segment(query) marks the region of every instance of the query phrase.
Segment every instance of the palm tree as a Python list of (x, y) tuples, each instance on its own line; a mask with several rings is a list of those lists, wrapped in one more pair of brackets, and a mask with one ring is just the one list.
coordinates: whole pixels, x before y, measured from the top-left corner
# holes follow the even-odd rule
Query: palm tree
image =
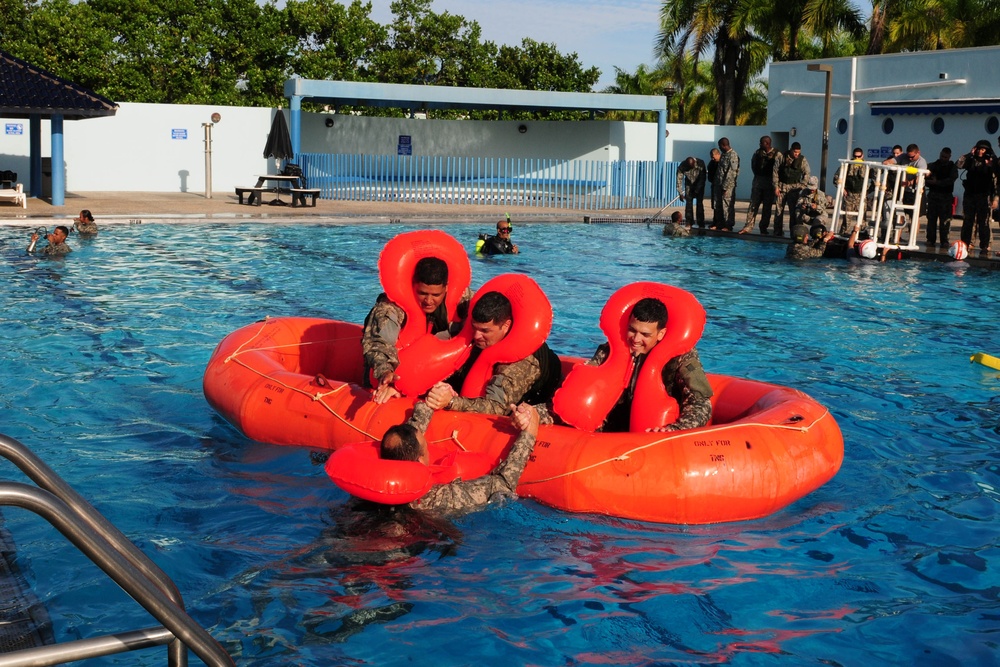
[[(601, 92), (615, 94), (646, 95), (662, 95), (664, 88), (658, 84), (659, 77), (656, 72), (651, 72), (646, 65), (642, 64), (637, 67), (635, 73), (630, 73), (615, 66), (615, 83), (604, 88)], [(612, 120), (621, 120), (644, 121), (656, 120), (657, 113), (650, 111), (637, 112), (633, 111), (613, 111), (605, 113), (605, 118)]]
[(762, 71), (768, 56), (768, 47), (752, 33), (749, 24), (741, 13), (742, 7), (740, 0), (664, 0), (660, 14), (660, 30), (657, 36), (655, 49), (660, 58), (669, 60), (690, 52), (696, 62), (709, 53), (713, 53), (711, 67), (717, 95), (714, 123), (721, 125), (733, 125), (736, 121), (736, 114), (748, 84), (752, 77)]

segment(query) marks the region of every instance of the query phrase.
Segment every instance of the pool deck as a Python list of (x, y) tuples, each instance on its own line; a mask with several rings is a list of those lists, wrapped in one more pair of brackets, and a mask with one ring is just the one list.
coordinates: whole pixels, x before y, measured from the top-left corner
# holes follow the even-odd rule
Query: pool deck
[[(168, 193), (146, 192), (88, 192), (67, 194), (64, 206), (54, 206), (46, 199), (28, 199), (28, 208), (0, 205), (0, 226), (41, 226), (74, 219), (82, 209), (90, 209), (99, 224), (105, 223), (146, 221), (199, 222), (205, 221), (242, 223), (252, 221), (282, 223), (321, 221), (327, 223), (354, 224), (404, 222), (413, 224), (479, 222), (491, 226), (507, 212), (516, 223), (578, 223), (587, 220), (620, 220), (624, 222), (643, 222), (660, 212), (658, 208), (595, 210), (515, 206), (367, 201), (340, 201), (318, 200), (316, 207), (303, 207), (239, 204), (234, 193), (217, 193), (206, 199), (204, 192)], [(695, 229), (696, 235), (733, 237), (745, 241), (787, 244), (790, 239), (761, 235), (757, 231), (744, 235), (727, 232)], [(918, 250), (908, 252), (909, 258), (927, 261), (949, 261), (946, 250), (937, 248), (927, 249), (920, 242)], [(968, 261), (971, 266), (1000, 270), (1000, 252), (981, 258), (978, 250), (973, 250)], [(738, 200), (736, 208), (737, 230), (746, 217), (747, 202)], [(657, 220), (662, 221), (683, 207), (671, 207), (662, 211)], [(958, 238), (954, 223), (952, 237)]]

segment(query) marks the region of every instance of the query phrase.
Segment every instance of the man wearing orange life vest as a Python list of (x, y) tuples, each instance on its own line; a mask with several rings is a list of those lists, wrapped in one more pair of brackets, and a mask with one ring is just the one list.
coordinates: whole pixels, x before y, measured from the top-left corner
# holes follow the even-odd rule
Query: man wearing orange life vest
[[(393, 385), (394, 373), (399, 364), (397, 341), (406, 319), (404, 309), (392, 302), (382, 293), (366, 318), (361, 342), (365, 365), (364, 381), (369, 383), (369, 373), (379, 380), (372, 397), (374, 402), (382, 403), (401, 394)], [(429, 332), (447, 339), (461, 329), (472, 291), (467, 288), (458, 309), (462, 320), (449, 322), (445, 303), (448, 285), (448, 266), (444, 260), (434, 257), (425, 257), (416, 262), (412, 283), (415, 296), (427, 320)]]
[[(507, 458), (490, 474), (468, 481), (458, 481), (432, 487), (428, 493), (416, 501), (411, 502), (410, 506), (417, 509), (450, 513), (473, 510), (501, 498), (516, 498), (516, 488), (536, 441), (539, 422), (538, 411), (523, 402), (520, 406), (509, 405), (512, 421), (521, 431), (511, 448)], [(435, 411), (423, 402), (418, 402), (410, 419), (406, 423), (389, 428), (381, 440), (380, 455), (382, 459), (428, 462), (427, 444), (424, 434)]]
[(467, 374), (483, 350), (498, 343), (508, 335), (513, 324), (512, 308), (509, 299), (499, 292), (491, 291), (479, 298), (472, 310), (473, 347), (472, 354), (459, 371), (445, 382), (439, 382), (427, 393), (426, 401), (430, 408), (498, 415), (507, 414), (509, 405), (524, 401), (533, 404), (550, 400), (561, 379), (561, 363), (553, 351), (544, 343), (532, 354), (512, 363), (497, 363), (493, 369), (492, 376), (485, 386), (484, 397), (468, 398), (459, 395), (455, 387), (461, 388)]
[[(635, 386), (641, 368), (649, 353), (664, 337), (666, 332), (667, 310), (663, 302), (653, 298), (645, 298), (637, 301), (630, 315), (626, 341), (635, 360), (632, 375), (629, 383), (608, 415), (601, 430), (605, 432), (629, 432), (630, 415)], [(711, 398), (713, 393), (696, 350), (696, 348), (674, 358), (664, 365), (661, 376), (668, 393), (676, 400), (680, 408), (680, 415), (675, 423), (650, 429), (654, 431), (674, 431), (701, 427), (709, 422), (712, 412)], [(600, 365), (609, 357), (610, 345), (605, 343), (599, 346), (588, 365)]]

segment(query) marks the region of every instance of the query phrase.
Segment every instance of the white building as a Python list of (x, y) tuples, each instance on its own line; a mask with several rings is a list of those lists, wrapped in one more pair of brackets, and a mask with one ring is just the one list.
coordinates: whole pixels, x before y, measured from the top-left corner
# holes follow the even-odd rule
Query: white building
[(917, 144), (928, 163), (936, 160), (942, 147), (950, 147), (955, 159), (971, 150), (978, 140), (987, 139), (995, 146), (1000, 125), (1000, 46), (805, 61), (774, 63), (770, 66), (768, 111), (768, 128), (775, 139), (775, 145), (783, 149), (791, 142), (799, 141), (816, 175), (820, 173), (827, 72), (810, 70), (809, 65), (829, 66), (831, 83), (827, 172), (831, 180), (839, 159), (849, 158), (854, 145), (862, 147), (868, 160), (879, 160), (891, 154), (893, 145)]

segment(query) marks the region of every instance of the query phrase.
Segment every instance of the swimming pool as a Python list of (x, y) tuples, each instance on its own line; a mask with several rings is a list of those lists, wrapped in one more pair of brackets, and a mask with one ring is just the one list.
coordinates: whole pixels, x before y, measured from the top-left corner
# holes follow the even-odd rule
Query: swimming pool
[[(1000, 373), (968, 361), (974, 351), (1000, 352), (995, 336), (997, 273), (917, 263), (855, 266), (831, 260), (794, 264), (783, 261), (783, 246), (721, 238), (669, 239), (647, 226), (514, 224), (522, 256), (472, 259), (474, 286), (510, 269), (528, 273), (540, 283), (556, 309), (551, 346), (562, 354), (588, 354), (599, 340), (598, 312), (615, 287), (636, 280), (660, 280), (687, 288), (703, 302), (709, 319), (699, 351), (707, 370), (798, 387), (832, 409), (845, 435), (845, 463), (833, 481), (782, 512), (758, 521), (712, 526), (668, 526), (562, 513), (525, 501), (496, 506), (451, 522), (412, 515), (389, 517), (357, 513), (309, 450), (248, 442), (213, 413), (201, 394), (201, 375), (213, 347), (226, 333), (266, 315), (307, 315), (361, 321), (378, 291), (376, 259), (383, 242), (410, 225), (225, 224), (105, 225), (94, 241), (70, 237), (74, 252), (63, 262), (24, 257), (27, 229), (1, 228), (4, 332), (1, 431), (28, 444), (174, 578), (192, 614), (244, 665), (693, 664), (993, 664), (1000, 613), (1000, 548), (996, 526), (1000, 479)], [(150, 618), (41, 520), (10, 507), (3, 512), (35, 591), (48, 606), (61, 639), (152, 625)], [(162, 651), (147, 651), (92, 664), (163, 665)], [(483, 225), (456, 224), (445, 228), (471, 248)], [(9, 478), (23, 479), (5, 462)]]

